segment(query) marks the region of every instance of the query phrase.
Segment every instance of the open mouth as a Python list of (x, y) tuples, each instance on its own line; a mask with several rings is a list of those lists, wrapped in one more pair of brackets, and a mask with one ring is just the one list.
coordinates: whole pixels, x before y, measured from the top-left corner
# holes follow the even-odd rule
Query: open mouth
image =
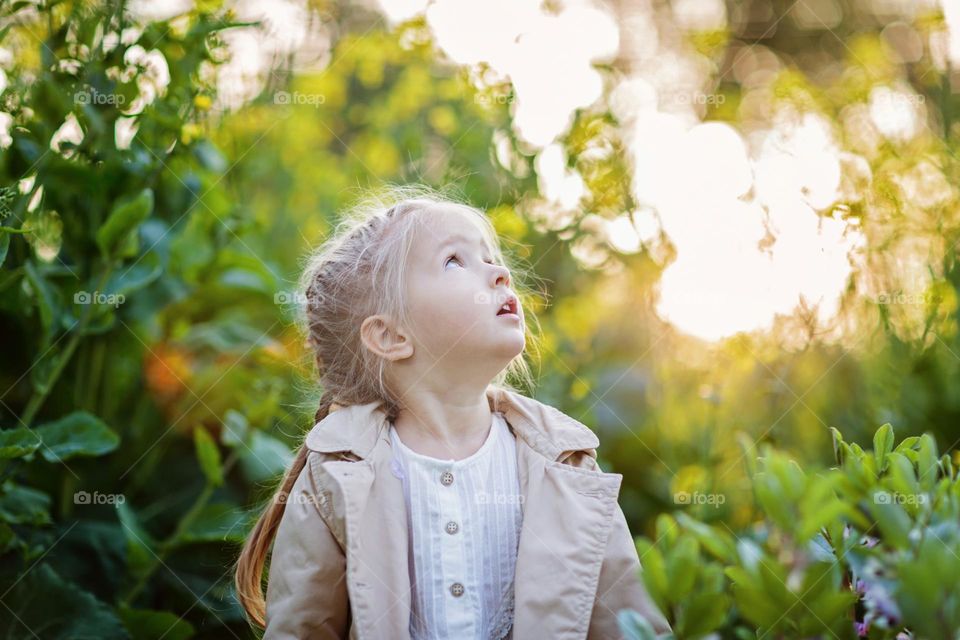
[(498, 316), (511, 314), (514, 315), (518, 315), (518, 301), (514, 296), (510, 296), (504, 303), (500, 308), (497, 313)]

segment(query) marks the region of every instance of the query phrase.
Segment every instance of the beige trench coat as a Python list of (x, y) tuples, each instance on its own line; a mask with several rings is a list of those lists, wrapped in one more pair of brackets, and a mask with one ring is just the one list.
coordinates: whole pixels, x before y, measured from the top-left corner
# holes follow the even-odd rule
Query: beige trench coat
[[(306, 436), (307, 463), (291, 490), (274, 542), (268, 577), (265, 640), (339, 638), (354, 640), (410, 639), (411, 590), (406, 509), (401, 481), (392, 471), (388, 420), (375, 403), (339, 408), (317, 423)], [(641, 569), (636, 547), (617, 499), (623, 475), (601, 471), (596, 462), (597, 437), (590, 429), (555, 408), (525, 396), (491, 385), (486, 392), (492, 409), (502, 411), (516, 438), (523, 516), (515, 574), (515, 615), (511, 639), (520, 640), (545, 638), (571, 640), (621, 638), (615, 614), (625, 607), (642, 613), (660, 633), (671, 629), (645, 589), (638, 573)]]

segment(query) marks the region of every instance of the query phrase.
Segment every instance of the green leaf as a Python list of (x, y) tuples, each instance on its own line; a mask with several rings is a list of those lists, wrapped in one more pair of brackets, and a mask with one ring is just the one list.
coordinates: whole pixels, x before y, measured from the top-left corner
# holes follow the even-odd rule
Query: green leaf
[(51, 499), (49, 495), (41, 491), (28, 487), (16, 485), (8, 481), (3, 489), (3, 493), (0, 497), (0, 520), (12, 524), (27, 524), (37, 526), (49, 525), (52, 521), (49, 512)]
[(138, 609), (133, 609), (127, 606), (121, 606), (118, 611), (125, 627), (129, 632), (133, 640), (153, 640), (161, 637), (165, 640), (185, 640), (194, 636), (196, 632), (195, 627), (173, 612)]
[(786, 609), (778, 604), (770, 598), (768, 593), (762, 588), (741, 586), (740, 584), (734, 584), (733, 589), (734, 598), (743, 616), (755, 624), (764, 627), (770, 627), (783, 620), (783, 613)]
[(893, 450), (894, 438), (894, 432), (890, 423), (886, 423), (879, 428), (875, 434), (873, 440), (877, 471), (880, 472), (884, 471), (886, 456)]
[(873, 493), (870, 509), (877, 522), (886, 542), (892, 546), (906, 549), (909, 545), (909, 535), (912, 525), (910, 518), (900, 505), (895, 502), (893, 495), (885, 491), (877, 491)]
[(889, 468), (889, 474), (887, 478), (887, 482), (896, 491), (902, 494), (909, 494), (914, 495), (918, 494), (920, 490), (913, 464), (904, 455), (895, 451), (890, 453), (888, 458)]
[(699, 546), (695, 538), (688, 534), (678, 540), (677, 544), (669, 550), (666, 560), (666, 568), (671, 596), (673, 600), (682, 602), (692, 591), (695, 583), (700, 559)]
[(248, 439), (250, 429), (248, 421), (245, 415), (233, 409), (227, 409), (223, 423), (224, 428), (221, 434), (221, 439), (224, 445), (234, 447), (241, 445)]
[(48, 282), (32, 261), (28, 260), (24, 265), (24, 273), (36, 300), (42, 326), (44, 330), (43, 339), (39, 347), (41, 354), (49, 347), (59, 324), (61, 312), (54, 289)]
[(678, 617), (677, 623), (674, 628), (684, 638), (699, 638), (717, 630), (723, 623), (731, 603), (729, 598), (724, 593), (695, 593), (687, 600)]
[(658, 640), (658, 636), (649, 621), (638, 612), (630, 609), (622, 609), (617, 614), (617, 619), (620, 630), (623, 635), (625, 640)]
[(669, 548), (675, 544), (680, 530), (674, 517), (668, 513), (662, 513), (657, 516), (655, 526), (656, 539), (659, 545), (663, 548)]
[(241, 445), (237, 450), (239, 454), (241, 467), (245, 476), (250, 482), (257, 483), (267, 481), (285, 471), (292, 461), (294, 456), (293, 452), (282, 442), (260, 431), (252, 431), (248, 445)]
[(909, 619), (916, 638), (952, 638), (960, 624), (960, 610), (956, 603), (956, 577), (960, 570), (960, 556), (955, 532), (945, 538), (942, 531), (940, 535), (927, 536), (921, 541), (916, 556), (902, 562), (898, 568), (901, 582), (897, 590), (897, 601), (903, 612), (905, 621)]
[(952, 460), (949, 454), (943, 454), (939, 461), (941, 471), (945, 478), (949, 480), (954, 478), (954, 468)]
[(32, 453), (40, 446), (40, 439), (31, 429), (24, 427), (0, 431), (0, 459), (7, 459), (23, 457)]
[(208, 433), (203, 428), (199, 427), (194, 429), (194, 441), (198, 460), (208, 483), (214, 486), (220, 486), (223, 482), (223, 473), (220, 454), (216, 444)]
[(642, 576), (650, 595), (661, 609), (665, 611), (670, 592), (664, 560), (658, 548), (642, 537), (636, 544), (642, 569)]
[(135, 576), (141, 575), (155, 562), (157, 555), (154, 550), (158, 545), (146, 530), (142, 527), (137, 516), (133, 511), (123, 500), (115, 504), (118, 517), (122, 527), (127, 544), (127, 562), (130, 572)]
[(918, 481), (924, 491), (931, 491), (937, 482), (938, 456), (936, 442), (930, 434), (925, 433), (920, 438), (917, 454), (918, 474)]
[(246, 536), (248, 520), (251, 514), (238, 506), (226, 503), (219, 502), (206, 505), (197, 515), (188, 528), (176, 540), (177, 544), (205, 542), (221, 542), (242, 543)]
[(44, 563), (29, 570), (4, 597), (4, 615), (0, 616), (0, 638), (32, 638), (41, 637), (47, 640), (69, 640), (83, 638), (95, 638), (99, 640), (128, 640), (129, 636), (119, 619), (111, 609), (93, 595), (59, 576), (48, 564)]
[(98, 456), (114, 451), (120, 442), (119, 436), (97, 417), (85, 411), (77, 411), (59, 420), (39, 426), (36, 430), (43, 444), (42, 455), (49, 462), (56, 462), (78, 456)]
[(736, 546), (734, 540), (727, 532), (698, 521), (683, 512), (677, 514), (677, 520), (681, 526), (695, 535), (700, 543), (713, 555), (724, 562), (734, 562), (736, 558)]
[(153, 252), (147, 252), (134, 264), (129, 266), (125, 265), (114, 272), (104, 286), (104, 293), (108, 295), (121, 296), (126, 296), (147, 286), (153, 282), (163, 274), (164, 269), (159, 257)]
[(900, 452), (906, 449), (912, 449), (919, 441), (919, 436), (908, 436), (901, 441), (899, 445), (898, 444), (894, 451)]
[(96, 233), (96, 241), (104, 257), (115, 257), (123, 248), (129, 237), (151, 214), (154, 206), (154, 198), (153, 191), (147, 187), (132, 198), (118, 203), (113, 209), (104, 223)]
[(842, 446), (843, 442), (843, 437), (840, 431), (834, 427), (830, 427), (830, 431), (832, 438), (833, 449), (836, 462), (842, 465), (842, 454), (843, 450)]

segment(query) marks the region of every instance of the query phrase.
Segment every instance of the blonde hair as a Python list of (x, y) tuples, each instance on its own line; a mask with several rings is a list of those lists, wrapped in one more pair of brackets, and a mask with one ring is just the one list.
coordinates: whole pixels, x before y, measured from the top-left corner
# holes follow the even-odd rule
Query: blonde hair
[[(422, 212), (442, 206), (456, 208), (472, 216), (486, 240), (496, 262), (511, 269), (511, 286), (523, 300), (532, 294), (504, 254), (497, 233), (485, 212), (452, 195), (450, 190), (439, 192), (421, 185), (393, 186), (371, 193), (344, 214), (329, 238), (308, 257), (297, 287), (305, 303), (297, 320), (315, 359), (322, 395), (313, 421), (318, 422), (340, 406), (378, 402), (390, 420), (398, 415), (400, 402), (385, 380), (386, 361), (364, 348), (360, 335), (361, 322), (370, 315), (385, 314), (407, 327), (405, 267)], [(285, 498), (305, 466), (309, 451), (302, 443), (291, 465), (245, 541), (235, 565), (235, 582), (238, 599), (252, 623), (264, 628), (266, 604), (262, 587), (264, 565), (285, 508)], [(514, 380), (531, 389), (533, 385), (532, 374), (522, 352), (490, 382), (494, 385), (515, 390)], [(537, 319), (525, 306), (527, 345), (535, 346)]]

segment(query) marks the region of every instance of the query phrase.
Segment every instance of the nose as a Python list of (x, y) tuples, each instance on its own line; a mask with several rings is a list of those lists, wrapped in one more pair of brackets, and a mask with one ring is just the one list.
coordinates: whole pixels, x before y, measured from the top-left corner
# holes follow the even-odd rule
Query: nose
[(494, 274), (493, 287), (502, 284), (506, 287), (509, 287), (511, 282), (509, 269), (501, 265), (493, 265), (494, 269)]

